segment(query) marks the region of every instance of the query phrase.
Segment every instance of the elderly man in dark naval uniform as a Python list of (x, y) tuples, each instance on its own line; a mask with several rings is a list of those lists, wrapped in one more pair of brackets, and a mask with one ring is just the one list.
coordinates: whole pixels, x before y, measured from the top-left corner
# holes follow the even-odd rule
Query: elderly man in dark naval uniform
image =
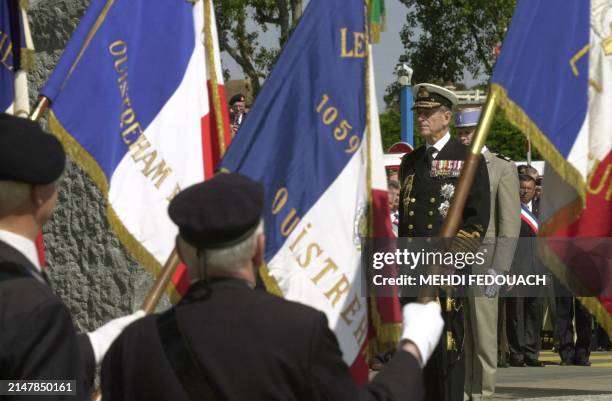
[[(427, 144), (404, 156), (400, 168), (401, 179), (399, 237), (432, 237), (437, 235), (448, 212), (468, 148), (450, 135), (449, 128), (457, 98), (451, 91), (435, 85), (424, 83), (413, 87), (415, 102), (413, 107), (418, 131)], [(460, 298), (453, 298), (452, 294), (441, 291), (440, 298), (445, 324), (445, 332), (424, 372), (425, 378), (426, 400), (437, 401), (463, 401), (464, 370), (463, 341), (464, 337), (463, 306)], [(490, 202), (489, 181), (484, 160), (481, 156), (479, 167), (462, 215), (461, 223), (451, 251), (476, 252), (488, 225)]]
[(399, 350), (391, 361), (371, 382), (360, 389), (353, 384), (348, 367), (343, 361), (338, 342), (323, 313), (305, 305), (285, 300), (254, 288), (258, 269), (263, 260), (265, 238), (263, 232), (263, 187), (245, 176), (229, 172), (183, 190), (169, 205), (169, 215), (178, 226), (177, 248), (193, 279), (187, 294), (179, 304), (164, 313), (147, 317), (128, 327), (112, 346), (102, 366), (102, 391), (104, 400), (158, 401), (197, 400), (347, 400), (421, 400), (423, 395), (422, 366), (431, 354), (440, 336), (443, 324), (438, 303), (410, 304), (404, 308), (404, 319)]
[[(85, 400), (92, 384), (96, 363), (100, 362), (113, 340), (126, 325), (144, 314), (143, 312), (114, 320), (91, 333), (77, 335), (69, 310), (51, 291), (46, 273), (40, 266), (34, 241), (42, 226), (52, 215), (58, 196), (56, 183), (63, 171), (65, 162), (65, 152), (55, 137), (47, 134), (34, 122), (0, 113), (0, 380), (73, 380), (77, 386), (71, 385), (71, 393), (44, 396), (45, 400)], [(3, 400), (15, 400), (34, 399), (33, 393), (15, 392), (15, 396), (2, 396)]]

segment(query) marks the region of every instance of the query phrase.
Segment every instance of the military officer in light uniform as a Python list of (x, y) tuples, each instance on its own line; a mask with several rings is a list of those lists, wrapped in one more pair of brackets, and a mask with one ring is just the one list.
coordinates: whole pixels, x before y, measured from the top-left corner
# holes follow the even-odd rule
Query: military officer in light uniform
[[(400, 168), (400, 184), (399, 237), (437, 237), (449, 209), (468, 148), (450, 135), (449, 127), (453, 116), (453, 108), (457, 103), (457, 98), (451, 91), (435, 85), (424, 83), (413, 87), (415, 102), (413, 108), (419, 133), (427, 144), (404, 156)], [(463, 342), (464, 338), (462, 301), (458, 298), (446, 297), (442, 292), (440, 300), (445, 318), (445, 332), (424, 372), (425, 378), (426, 400), (446, 400), (463, 401), (464, 373)], [(482, 158), (475, 179), (464, 209), (460, 226), (452, 250), (476, 252), (488, 226), (490, 204), (489, 183), (485, 162)]]
[[(490, 186), (490, 207), (489, 225), (480, 251), (486, 251), (486, 263), (472, 266), (472, 273), (496, 275), (509, 272), (520, 230), (519, 180), (515, 165), (509, 158), (491, 152), (485, 145), (481, 151), (486, 163)], [(489, 400), (495, 391), (497, 360), (498, 287), (492, 286), (484, 288), (471, 288), (465, 302), (465, 353), (466, 359), (465, 400)], [(471, 144), (481, 112), (481, 108), (467, 108), (456, 113), (455, 124), (457, 136), (460, 142), (467, 146)]]

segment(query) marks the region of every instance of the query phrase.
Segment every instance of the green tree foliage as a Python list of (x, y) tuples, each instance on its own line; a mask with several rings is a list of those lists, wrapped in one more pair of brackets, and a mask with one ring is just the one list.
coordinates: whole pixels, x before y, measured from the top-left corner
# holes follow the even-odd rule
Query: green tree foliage
[[(486, 143), (489, 149), (496, 153), (500, 153), (516, 161), (527, 159), (527, 140), (521, 132), (505, 118), (504, 112), (498, 109), (491, 127)], [(539, 160), (541, 157), (534, 147), (532, 147), (532, 160)]]
[[(400, 34), (409, 66), (414, 69), (413, 82), (428, 82), (443, 85), (451, 80), (459, 90), (466, 89), (460, 82), (464, 80), (466, 73), (476, 76), (490, 76), (495, 60), (494, 50), (497, 44), (501, 43), (517, 0), (399, 0), (408, 7), (407, 21)], [(505, 117), (499, 110), (496, 114), (486, 145), (493, 151), (501, 153), (515, 160), (525, 160), (527, 148), (524, 136)], [(385, 146), (398, 140), (400, 131), (399, 98), (400, 89), (399, 84), (393, 83), (386, 90), (385, 102), (388, 110), (381, 114), (381, 130)], [(415, 146), (423, 143), (415, 129)], [(532, 147), (532, 159), (539, 159), (540, 155)]]
[[(301, 17), (303, 9), (302, 0), (220, 0), (215, 2), (215, 9), (217, 21), (220, 47), (222, 51), (226, 51), (241, 68), (246, 76), (250, 79), (254, 96), (258, 93), (260, 86), (260, 78), (266, 78), (278, 56), (283, 45)], [(271, 29), (279, 30), (278, 46), (268, 48), (261, 45), (260, 40), (260, 33), (264, 33)]]
[[(379, 115), (381, 134), (383, 146), (383, 151), (386, 152), (392, 144), (401, 141), (401, 115), (396, 109), (388, 109)], [(423, 139), (418, 134), (415, 127), (413, 135), (415, 147), (419, 146), (424, 143)]]
[[(493, 152), (502, 154), (516, 161), (527, 160), (527, 141), (520, 131), (506, 119), (503, 111), (497, 109), (486, 143), (488, 148)], [(401, 125), (400, 127), (401, 118), (400, 113), (393, 109), (389, 109), (379, 115), (383, 148), (385, 152), (394, 143), (400, 141)], [(424, 142), (415, 127), (414, 133), (415, 147), (421, 146)], [(532, 160), (541, 160), (540, 154), (532, 146)], [(451, 126), (451, 132), (454, 136), (454, 126)]]
[(379, 115), (381, 134), (382, 139), (383, 149), (386, 152), (390, 146), (399, 141), (400, 141), (401, 127), (401, 118), (400, 113), (395, 110), (389, 109)]
[[(450, 81), (454, 82), (463, 81), (465, 72), (469, 72), (473, 77), (483, 74), (490, 75), (494, 62), (494, 50), (497, 44), (501, 42), (512, 15), (516, 0), (399, 0), (408, 7), (407, 21), (400, 34), (410, 66), (414, 69), (413, 82), (429, 82), (437, 84), (444, 84)], [(399, 87), (392, 85), (387, 88), (387, 105), (391, 106), (398, 102)]]

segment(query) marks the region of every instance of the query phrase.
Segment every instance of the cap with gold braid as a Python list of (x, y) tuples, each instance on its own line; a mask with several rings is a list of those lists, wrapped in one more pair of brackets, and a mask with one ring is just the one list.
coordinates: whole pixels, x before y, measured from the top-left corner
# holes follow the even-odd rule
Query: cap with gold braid
[(451, 91), (445, 88), (435, 85), (427, 83), (423, 83), (413, 86), (413, 95), (415, 99), (412, 109), (422, 108), (431, 109), (442, 106), (446, 106), (451, 110), (458, 102), (456, 95)]

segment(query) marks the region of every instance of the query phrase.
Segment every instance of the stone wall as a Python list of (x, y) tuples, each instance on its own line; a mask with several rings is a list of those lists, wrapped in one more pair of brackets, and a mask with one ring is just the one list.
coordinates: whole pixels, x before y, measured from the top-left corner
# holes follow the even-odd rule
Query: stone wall
[[(100, 192), (88, 175), (70, 160), (60, 186), (58, 207), (52, 219), (43, 228), (48, 263), (54, 292), (60, 296), (70, 308), (79, 330), (84, 331), (94, 329), (109, 319), (127, 314), (138, 308), (153, 282), (152, 276), (130, 256), (111, 230), (106, 219), (105, 204)], [(36, 61), (34, 69), (29, 77), (31, 104), (35, 102), (39, 91), (54, 68), (65, 46), (90, 2), (89, 0), (30, 0), (29, 20), (36, 52)], [(160, 308), (168, 307), (169, 303), (166, 296), (160, 304)]]

